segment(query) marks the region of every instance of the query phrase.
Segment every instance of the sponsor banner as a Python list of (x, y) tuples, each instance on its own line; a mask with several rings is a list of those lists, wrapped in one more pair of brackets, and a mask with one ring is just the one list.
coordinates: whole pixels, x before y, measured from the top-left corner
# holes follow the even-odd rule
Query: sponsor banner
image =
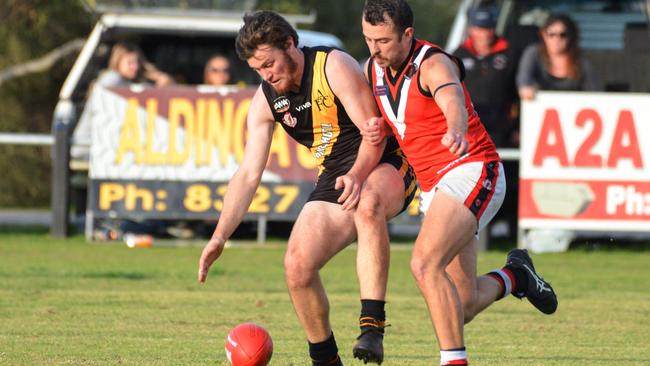
[[(223, 208), (223, 200), (229, 182), (197, 181), (193, 182), (134, 180), (92, 180), (90, 189), (91, 207), (96, 218), (108, 218), (125, 217), (143, 219), (216, 219)], [(314, 183), (300, 181), (290, 181), (281, 183), (264, 182), (259, 186), (248, 209), (249, 216), (264, 215), (271, 219), (291, 221), (296, 218), (313, 189)]]
[[(572, 225), (583, 226), (582, 222), (595, 222), (599, 220), (605, 221), (610, 225), (609, 230), (615, 230), (622, 229), (619, 222), (624, 222), (625, 230), (648, 230), (650, 222), (650, 182), (590, 181), (580, 181), (532, 180), (522, 179), (519, 186), (520, 194), (520, 217), (530, 220), (551, 221), (565, 220)], [(544, 227), (553, 227), (548, 224)]]
[[(253, 94), (256, 89), (175, 87), (165, 88), (110, 87), (106, 88), (96, 88), (91, 101), (93, 110), (90, 162), (90, 178), (95, 179), (114, 179), (196, 181), (228, 181), (243, 159), (246, 136), (246, 119)], [(262, 181), (302, 180), (314, 182), (317, 176), (317, 162), (306, 147), (299, 145), (280, 128), (275, 128), (268, 164)]]
[(519, 216), (521, 228), (559, 228), (607, 231), (630, 230), (647, 231), (650, 223), (650, 123), (650, 111), (646, 106), (650, 104), (650, 95), (634, 94), (540, 92), (535, 101), (522, 103)]
[[(169, 219), (214, 219), (219, 216), (228, 182), (242, 161), (246, 139), (246, 119), (251, 101), (256, 89), (198, 87), (144, 88), (140, 86), (126, 87), (95, 88), (88, 105), (92, 108), (91, 119), (90, 183), (88, 207), (96, 218)], [(264, 215), (273, 220), (295, 220), (314, 187), (318, 172), (318, 162), (307, 148), (296, 143), (280, 126), (276, 126), (267, 165), (261, 183), (249, 208), (248, 216)], [(416, 200), (398, 220), (403, 223), (419, 223)]]
[[(198, 181), (194, 182), (135, 180), (91, 180), (89, 192), (89, 206), (96, 218), (167, 219), (214, 219), (218, 217), (223, 207), (223, 201), (229, 182)], [(314, 188), (314, 183), (303, 181), (287, 181), (283, 182), (261, 182), (248, 209), (248, 218), (263, 215), (272, 220), (285, 221), (294, 221)], [(403, 213), (391, 221), (394, 224), (419, 224), (419, 194), (414, 199)]]

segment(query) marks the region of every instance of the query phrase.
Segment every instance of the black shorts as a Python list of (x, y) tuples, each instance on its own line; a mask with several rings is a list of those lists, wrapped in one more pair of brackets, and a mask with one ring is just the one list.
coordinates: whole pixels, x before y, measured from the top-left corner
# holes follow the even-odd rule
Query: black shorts
[[(400, 213), (404, 211), (413, 199), (417, 188), (415, 175), (412, 168), (408, 163), (402, 151), (399, 148), (389, 152), (385, 152), (378, 164), (386, 163), (392, 165), (398, 171), (404, 182), (404, 204)], [(348, 172), (351, 167), (347, 167), (347, 169), (340, 169), (323, 172), (319, 177), (314, 190), (309, 196), (308, 201), (323, 201), (338, 204), (337, 200), (343, 192), (343, 189), (335, 190), (335, 184), (337, 177), (344, 175)]]

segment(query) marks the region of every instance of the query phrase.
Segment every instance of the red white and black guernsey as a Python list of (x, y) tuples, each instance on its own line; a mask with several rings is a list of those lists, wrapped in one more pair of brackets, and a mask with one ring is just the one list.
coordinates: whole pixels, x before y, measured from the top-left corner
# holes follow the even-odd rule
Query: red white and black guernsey
[[(500, 161), (495, 147), (474, 109), (469, 95), (463, 82), (464, 70), (462, 62), (457, 58), (444, 52), (439, 46), (422, 40), (414, 40), (408, 57), (393, 76), (389, 68), (380, 68), (372, 58), (368, 63), (368, 78), (378, 105), (384, 118), (389, 124), (409, 162), (413, 167), (421, 188), (425, 192), (430, 191), (448, 170), (460, 164), (479, 161), (487, 162)], [(447, 124), (445, 116), (433, 98), (431, 92), (424, 89), (420, 81), (420, 67), (423, 61), (437, 53), (441, 53), (451, 58), (459, 66), (461, 84), (465, 98), (465, 105), (468, 116), (468, 129), (466, 137), (469, 142), (469, 151), (464, 155), (459, 157), (451, 153), (448, 148), (441, 144), (441, 140), (447, 130)]]

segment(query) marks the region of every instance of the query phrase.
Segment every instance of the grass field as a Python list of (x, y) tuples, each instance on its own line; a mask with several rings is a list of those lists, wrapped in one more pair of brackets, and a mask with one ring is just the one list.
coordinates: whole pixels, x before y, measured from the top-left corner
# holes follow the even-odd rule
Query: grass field
[[(66, 241), (50, 239), (44, 232), (30, 233), (0, 232), (0, 365), (226, 365), (224, 343), (229, 329), (240, 322), (254, 321), (264, 325), (274, 338), (274, 354), (271, 365), (309, 365), (304, 336), (292, 309), (284, 284), (282, 268), (283, 247), (281, 243), (267, 246), (241, 245), (227, 249), (213, 270), (207, 284), (202, 286), (196, 282), (196, 265), (201, 248), (197, 246), (130, 249), (122, 245), (88, 245), (79, 237)], [(559, 310), (554, 316), (544, 316), (525, 301), (521, 302), (511, 297), (494, 305), (474, 320), (465, 330), (471, 365), (650, 365), (650, 251), (572, 251), (567, 253), (534, 256), (536, 266), (553, 284), (559, 295)], [(409, 272), (410, 246), (400, 245), (393, 250), (387, 310), (389, 323), (385, 344), (387, 356), (384, 365), (437, 365), (437, 347), (423, 302)], [(362, 365), (351, 357), (351, 347), (357, 334), (358, 290), (354, 268), (355, 250), (346, 250), (333, 260), (322, 273), (332, 306), (332, 319), (343, 361), (348, 365)], [(500, 267), (506, 252), (488, 252), (480, 255), (479, 271)]]

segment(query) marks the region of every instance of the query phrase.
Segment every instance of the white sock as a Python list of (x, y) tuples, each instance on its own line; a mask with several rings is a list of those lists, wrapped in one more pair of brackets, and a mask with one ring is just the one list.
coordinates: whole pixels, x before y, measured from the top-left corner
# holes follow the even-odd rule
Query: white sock
[(461, 348), (452, 350), (440, 350), (440, 364), (445, 365), (452, 361), (463, 360), (467, 360), (467, 353), (465, 347)]
[(496, 269), (490, 272), (498, 275), (502, 280), (504, 284), (504, 291), (503, 298), (507, 297), (508, 295), (512, 293), (513, 288), (512, 287), (512, 281), (510, 277), (506, 272), (501, 269)]

